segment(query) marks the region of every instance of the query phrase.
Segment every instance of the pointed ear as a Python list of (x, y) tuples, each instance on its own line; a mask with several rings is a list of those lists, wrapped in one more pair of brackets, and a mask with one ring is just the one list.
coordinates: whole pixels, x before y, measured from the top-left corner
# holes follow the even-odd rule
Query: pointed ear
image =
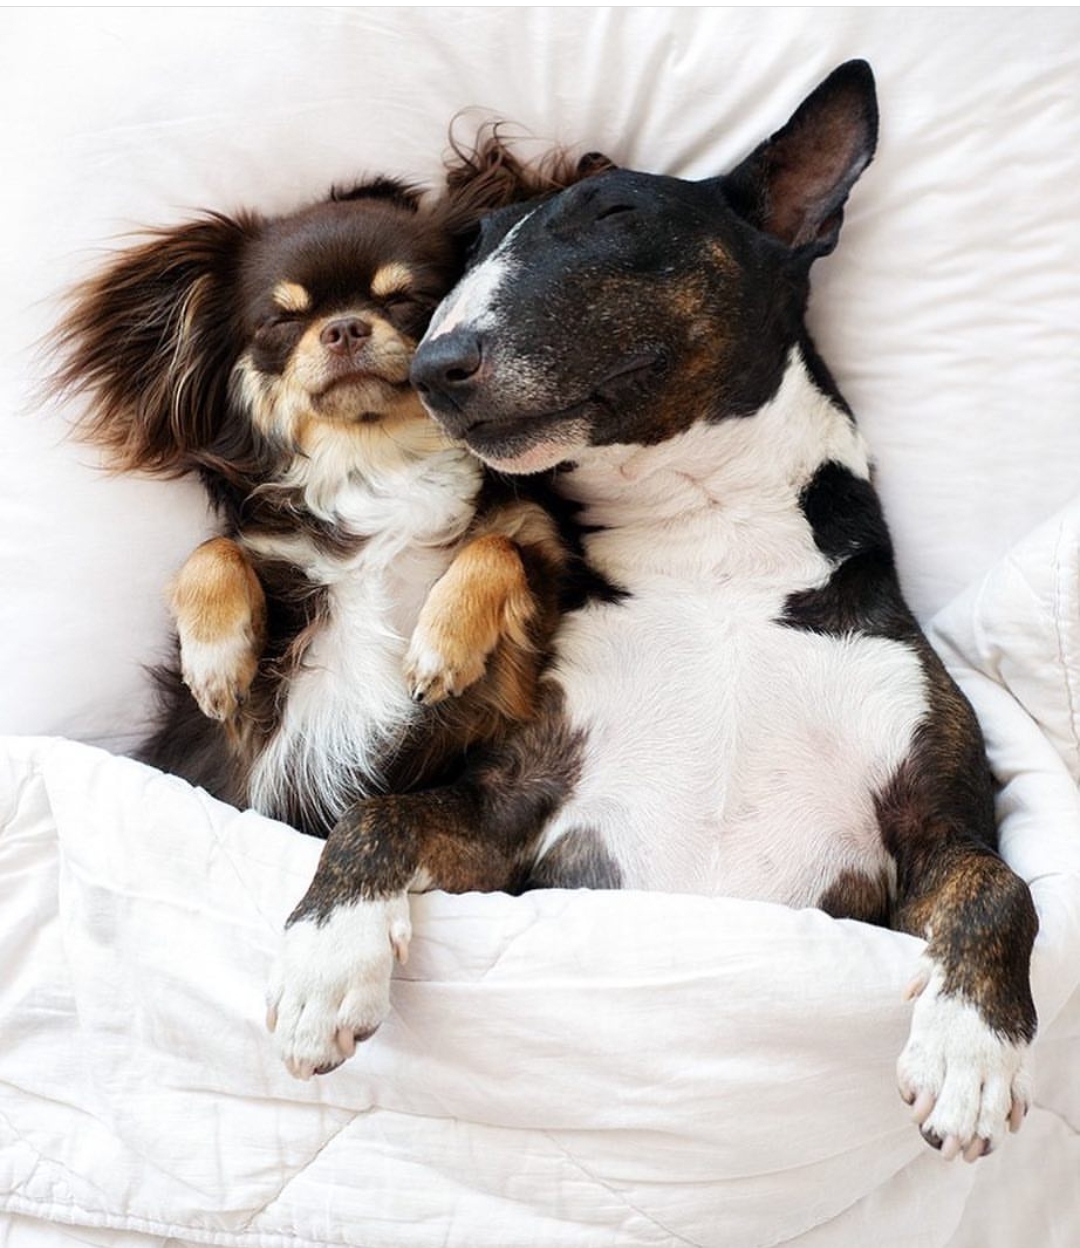
[(192, 469), (193, 457), (213, 442), (226, 401), (234, 337), (233, 324), (236, 278), (242, 248), (262, 227), (254, 215), (235, 219), (211, 213), (183, 225), (153, 232), (141, 243), (115, 256), (102, 270), (74, 290), (54, 340), (57, 365), (49, 388), (56, 397), (80, 395), (90, 399), (88, 410), (76, 426), (75, 434), (104, 448), (113, 467), (174, 476)]
[(832, 251), (838, 239), (844, 206), (851, 188), (873, 157), (877, 141), (878, 115), (873, 74), (866, 61), (850, 61), (837, 68), (802, 104), (785, 126), (760, 146), (722, 182), (729, 204), (752, 224), (795, 249), (805, 248), (810, 258)]

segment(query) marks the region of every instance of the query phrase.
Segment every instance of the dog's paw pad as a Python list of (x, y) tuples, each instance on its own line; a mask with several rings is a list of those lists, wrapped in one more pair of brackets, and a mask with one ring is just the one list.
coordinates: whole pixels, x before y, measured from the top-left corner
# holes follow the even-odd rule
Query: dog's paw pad
[(1025, 1068), (1026, 1044), (1011, 1041), (991, 1028), (974, 1005), (942, 992), (939, 973), (927, 976), (913, 1011), (911, 1034), (898, 1062), (897, 1073), (901, 1096), (911, 1107), (912, 1118), (927, 1142), (949, 1161), (960, 1155), (970, 1162), (990, 1153), (999, 1145), (1007, 1130), (1017, 1130), (1030, 1102), (1029, 1080)]
[(357, 1045), (373, 1036), (390, 1011), (389, 992), (393, 961), (406, 957), (411, 931), (406, 894), (383, 900), (357, 902), (336, 906), (325, 920), (299, 919), (286, 929), (281, 952), (272, 971), (267, 997), (267, 1025), (274, 1037), (275, 1046), (288, 1071), (301, 1081), (333, 1070), (355, 1053)]

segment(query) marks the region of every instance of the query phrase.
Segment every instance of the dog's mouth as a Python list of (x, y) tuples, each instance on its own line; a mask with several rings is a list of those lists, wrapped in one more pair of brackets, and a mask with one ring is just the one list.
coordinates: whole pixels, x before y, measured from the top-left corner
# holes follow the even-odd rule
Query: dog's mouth
[(511, 472), (541, 471), (567, 458), (587, 444), (595, 415), (601, 410), (617, 412), (619, 403), (652, 379), (663, 375), (668, 370), (668, 353), (659, 347), (636, 354), (605, 375), (585, 396), (565, 406), (543, 412), (531, 412), (524, 416), (500, 416), (473, 422), (461, 436), (471, 451), (493, 466)]
[(482, 421), (474, 425), (465, 433), (463, 440), (470, 451), (492, 466), (510, 472), (540, 471), (562, 461), (586, 440), (589, 428), (588, 403), (584, 402), (543, 416), (529, 416), (527, 427), (523, 427), (521, 418), (502, 418)]
[(324, 363), (317, 382), (311, 389), (313, 397), (320, 398), (336, 389), (381, 386), (396, 390), (408, 388), (411, 353), (393, 351), (376, 360), (361, 358), (346, 364)]
[(389, 379), (384, 375), (373, 371), (358, 369), (332, 378), (311, 392), (313, 400), (321, 400), (332, 394), (348, 391), (385, 391), (389, 393), (398, 393), (409, 389), (408, 383)]
[(386, 415), (400, 412), (402, 404), (414, 393), (408, 381), (406, 364), (404, 380), (385, 371), (361, 367), (343, 371), (309, 392), (313, 410), (321, 417), (345, 423), (375, 424)]
[(314, 393), (319, 396), (339, 387), (368, 384), (372, 382), (388, 384), (395, 384), (378, 371), (368, 368), (356, 368), (341, 372), (327, 379)]

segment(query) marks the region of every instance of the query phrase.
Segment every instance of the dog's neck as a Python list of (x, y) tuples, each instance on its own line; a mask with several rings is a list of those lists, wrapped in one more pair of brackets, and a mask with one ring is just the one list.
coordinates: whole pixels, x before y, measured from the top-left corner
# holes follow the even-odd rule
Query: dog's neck
[(391, 567), (409, 551), (450, 546), (461, 538), (472, 520), (483, 479), (481, 464), (466, 449), (451, 443), (426, 419), (392, 432), (377, 428), (327, 426), (308, 439), (304, 454), (298, 455), (278, 479), (256, 490), (248, 501), (243, 542), (256, 557), (293, 563), (318, 583), (331, 584), (350, 574), (356, 565)]
[(632, 577), (635, 569), (668, 570), (674, 575), (693, 578), (706, 566), (712, 576), (718, 551), (739, 563), (741, 548), (747, 561), (781, 559), (787, 544), (796, 553), (788, 530), (807, 528), (798, 503), (802, 491), (822, 464), (836, 461), (861, 478), (869, 475), (866, 447), (851, 418), (815, 385), (797, 348), (790, 355), (779, 390), (755, 415), (699, 424), (654, 446), (615, 446), (589, 449), (560, 479), (560, 491), (581, 506), (581, 524), (597, 531), (586, 538), (590, 555), (596, 555), (612, 575)]
[(457, 447), (425, 416), (369, 424), (355, 423), (311, 422), (297, 454), (276, 484), (298, 493), (306, 510), (321, 520), (351, 527), (349, 512), (353, 509), (357, 492), (374, 500), (411, 493), (411, 483), (428, 475), (434, 465), (436, 476), (460, 485), (458, 478), (467, 479), (466, 486), (479, 485), (480, 468), (463, 449)]

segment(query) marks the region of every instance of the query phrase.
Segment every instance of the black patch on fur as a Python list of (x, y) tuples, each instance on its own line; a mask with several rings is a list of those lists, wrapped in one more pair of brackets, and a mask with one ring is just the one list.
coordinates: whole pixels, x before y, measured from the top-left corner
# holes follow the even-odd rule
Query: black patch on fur
[(562, 836), (552, 848), (530, 871), (526, 888), (597, 889), (618, 889), (622, 887), (622, 874), (598, 833), (591, 829), (573, 829)]
[(566, 725), (561, 690), (547, 683), (539, 696), (536, 716), (496, 743), (479, 746), (469, 757), (463, 772), (454, 783), (410, 793), (379, 796), (360, 801), (341, 818), (331, 832), (311, 885), (287, 923), (307, 918), (326, 923), (336, 906), (360, 899), (387, 897), (406, 889), (419, 869), (425, 871), (433, 886), (452, 892), (506, 890), (518, 893), (525, 888), (535, 844), (549, 818), (570, 797), (581, 771), (583, 739)]
[(818, 908), (835, 918), (849, 918), (880, 926), (888, 925), (891, 912), (891, 900), (888, 880), (883, 874), (875, 877), (859, 871), (850, 870), (842, 873), (824, 893), (818, 901)]
[(891, 555), (892, 547), (885, 520), (875, 490), (869, 481), (857, 476), (844, 466), (832, 460), (820, 466), (800, 495), (799, 504), (812, 530), (816, 546), (828, 558), (838, 561), (870, 549)]
[(136, 759), (162, 771), (176, 775), (227, 803), (241, 807), (246, 805), (246, 768), (243, 764), (242, 751), (223, 723), (207, 719), (182, 681), (178, 665), (164, 665), (150, 670), (159, 708), (158, 727), (133, 754)]
[(879, 500), (871, 483), (832, 460), (822, 465), (801, 493), (799, 502), (820, 552), (837, 565), (825, 585), (789, 594), (780, 622), (798, 629), (836, 636), (859, 634), (914, 642), (921, 635), (918, 626), (904, 600), (896, 574), (892, 545)]

